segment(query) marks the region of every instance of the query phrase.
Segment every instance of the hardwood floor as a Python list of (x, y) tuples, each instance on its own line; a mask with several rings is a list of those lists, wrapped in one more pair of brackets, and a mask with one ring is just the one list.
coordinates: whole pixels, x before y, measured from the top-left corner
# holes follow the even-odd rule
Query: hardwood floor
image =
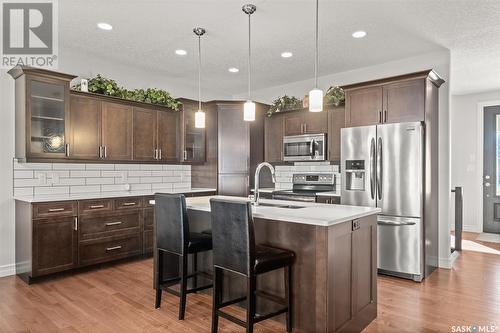
[[(211, 314), (211, 296), (202, 294), (189, 294), (185, 321), (177, 321), (178, 297), (164, 293), (161, 309), (154, 310), (154, 293), (152, 289), (152, 259), (146, 259), (55, 278), (29, 286), (16, 277), (0, 278), (0, 332), (191, 332), (210, 332)], [(486, 325), (495, 324), (500, 327), (500, 255), (463, 250), (452, 270), (439, 269), (421, 284), (410, 281), (380, 275), (378, 281), (379, 302), (378, 317), (364, 332), (451, 332), (451, 325)], [(285, 332), (284, 327), (280, 323), (268, 320), (256, 326), (256, 332)], [(242, 328), (221, 318), (219, 332), (245, 332)], [(235, 309), (234, 313), (245, 314), (242, 310)]]

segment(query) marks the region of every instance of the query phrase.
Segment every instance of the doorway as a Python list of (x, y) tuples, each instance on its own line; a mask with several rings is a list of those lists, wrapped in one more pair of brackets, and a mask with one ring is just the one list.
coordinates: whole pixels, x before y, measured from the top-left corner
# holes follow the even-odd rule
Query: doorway
[(483, 165), (483, 231), (487, 233), (496, 233), (500, 234), (500, 105), (484, 107)]

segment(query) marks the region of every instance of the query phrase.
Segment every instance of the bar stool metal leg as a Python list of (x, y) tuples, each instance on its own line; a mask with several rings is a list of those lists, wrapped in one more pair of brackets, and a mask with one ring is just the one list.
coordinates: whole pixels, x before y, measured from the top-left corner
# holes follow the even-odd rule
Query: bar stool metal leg
[[(196, 273), (198, 269), (197, 266), (197, 258), (198, 254), (197, 253), (193, 253), (192, 266), (192, 270), (193, 270), (192, 274), (194, 274), (193, 281), (194, 288), (196, 288), (198, 287), (198, 283), (197, 274), (194, 273)], [(196, 291), (195, 293), (197, 293)]]
[(156, 292), (155, 307), (157, 310), (160, 306), (161, 302), (162, 290), (160, 286), (161, 283), (163, 279), (163, 254), (161, 250), (157, 250), (156, 263), (157, 268), (157, 272), (155, 284)]
[(248, 333), (252, 333), (253, 331), (254, 321), (256, 310), (256, 277), (255, 275), (251, 275), (251, 276), (247, 278), (247, 323), (246, 332)]
[(187, 268), (188, 270), (187, 263), (188, 265), (187, 260), (188, 259), (187, 255), (183, 255), (182, 257), (181, 255), (182, 264), (180, 280), (180, 297), (179, 316), (179, 320), (183, 320), (184, 318), (186, 305), (187, 283), (187, 274), (188, 276)]
[(214, 267), (214, 276), (213, 293), (213, 297), (212, 320), (212, 326), (211, 333), (218, 333), (218, 318), (219, 320), (218, 310), (222, 300), (222, 290), (223, 282), (222, 269)]
[(288, 308), (286, 314), (286, 326), (287, 332), (292, 332), (292, 298), (291, 294), (292, 278), (292, 266), (287, 266), (284, 270), (285, 295), (285, 299), (287, 307)]

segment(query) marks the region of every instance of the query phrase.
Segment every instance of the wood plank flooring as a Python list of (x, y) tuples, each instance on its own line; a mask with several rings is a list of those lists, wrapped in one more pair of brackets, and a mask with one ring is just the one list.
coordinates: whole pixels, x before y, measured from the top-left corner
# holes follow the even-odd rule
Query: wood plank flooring
[[(59, 277), (29, 286), (16, 277), (0, 278), (0, 332), (180, 332), (187, 333), (210, 332), (211, 314), (211, 296), (202, 294), (189, 294), (185, 321), (177, 321), (178, 297), (164, 293), (161, 309), (154, 310), (154, 293), (152, 289), (152, 258), (111, 266)], [(452, 270), (439, 269), (421, 284), (410, 281), (380, 275), (378, 281), (379, 303), (378, 318), (365, 329), (365, 333), (382, 332), (451, 332), (451, 325), (485, 325), (496, 324), (500, 333), (500, 255), (463, 251), (457, 260)], [(282, 324), (269, 320), (255, 326), (258, 333), (285, 332)], [(242, 328), (220, 318), (220, 332), (245, 332)], [(243, 315), (243, 311), (235, 308), (234, 312)], [(490, 244), (495, 248), (499, 244)]]

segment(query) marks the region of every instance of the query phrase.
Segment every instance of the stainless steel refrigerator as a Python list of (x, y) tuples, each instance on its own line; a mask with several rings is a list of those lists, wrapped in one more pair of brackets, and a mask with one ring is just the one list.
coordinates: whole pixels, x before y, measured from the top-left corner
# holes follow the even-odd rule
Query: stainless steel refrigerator
[(361, 127), (343, 128), (341, 134), (341, 166), (342, 180), (341, 204), (377, 207), (383, 209), (378, 218), (378, 263), (379, 273), (389, 274), (421, 281), (425, 276), (424, 189), (425, 170), (424, 137), (424, 123), (412, 122)]

